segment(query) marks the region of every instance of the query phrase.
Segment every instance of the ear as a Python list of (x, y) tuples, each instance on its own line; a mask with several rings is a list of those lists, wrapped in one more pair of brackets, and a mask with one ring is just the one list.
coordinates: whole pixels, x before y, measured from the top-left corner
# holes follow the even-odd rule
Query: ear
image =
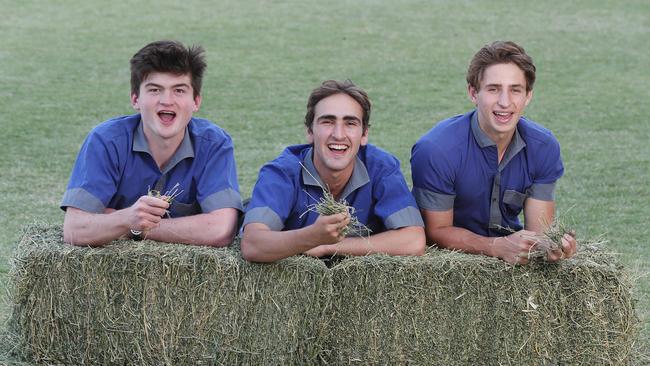
[(197, 112), (199, 110), (202, 100), (202, 99), (201, 95), (198, 95), (194, 97), (194, 103), (193, 112)]
[(367, 145), (368, 141), (369, 129), (371, 127), (368, 127), (363, 134), (361, 140), (361, 146), (363, 146)]
[(478, 95), (477, 97), (478, 92), (479, 91), (472, 86), (468, 84), (468, 95), (473, 104), (476, 105), (477, 103)]
[(139, 111), (140, 109), (139, 103), (139, 99), (137, 95), (135, 93), (131, 93), (131, 98), (130, 96), (132, 108), (133, 107), (136, 111)]
[(527, 94), (525, 102), (525, 106), (529, 106), (527, 105), (531, 102), (533, 95), (533, 90), (530, 90)]
[(313, 144), (314, 142), (313, 131), (311, 131), (307, 126), (305, 130), (306, 135), (306, 139), (309, 144)]

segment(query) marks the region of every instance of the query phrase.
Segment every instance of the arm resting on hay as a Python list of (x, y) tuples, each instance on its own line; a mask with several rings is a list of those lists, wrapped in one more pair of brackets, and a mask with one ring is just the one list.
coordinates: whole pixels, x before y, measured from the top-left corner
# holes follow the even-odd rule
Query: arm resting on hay
[(366, 237), (348, 237), (336, 244), (322, 245), (304, 253), (318, 257), (338, 254), (343, 255), (361, 256), (380, 253), (397, 256), (418, 256), (424, 254), (426, 243), (423, 227), (409, 226), (391, 230)]
[(64, 241), (70, 244), (84, 246), (101, 246), (121, 237), (128, 236), (131, 229), (142, 231), (147, 238), (153, 240), (201, 245), (225, 246), (231, 242), (234, 235), (237, 217), (237, 210), (228, 208), (216, 210), (210, 213), (172, 219), (161, 219), (170, 204), (158, 198), (143, 195), (132, 207), (120, 210), (106, 209), (104, 213), (91, 213), (72, 207), (67, 208), (64, 221)]
[(467, 253), (476, 254), (481, 254), (499, 258), (507, 262), (514, 264), (524, 264), (528, 263), (527, 256), (534, 242), (531, 238), (535, 233), (530, 231), (524, 230), (514, 233), (506, 237), (485, 237), (463, 228), (453, 226), (453, 209), (445, 211), (436, 211), (421, 209), (422, 216), (425, 222), (425, 228), (427, 240), (434, 243), (443, 248), (459, 250)]
[(266, 224), (253, 222), (245, 226), (241, 242), (242, 255), (247, 261), (262, 262), (272, 262), (305, 252), (320, 245), (337, 243), (343, 239), (339, 231), (349, 223), (349, 216), (341, 213), (327, 216), (321, 216), (311, 225), (299, 229), (284, 231), (273, 231)]
[(223, 208), (207, 213), (203, 213), (191, 216), (163, 219), (158, 228), (154, 229), (147, 233), (146, 238), (158, 241), (196, 245), (223, 247), (229, 245), (232, 241), (236, 232), (238, 213), (236, 209), (232, 208)]

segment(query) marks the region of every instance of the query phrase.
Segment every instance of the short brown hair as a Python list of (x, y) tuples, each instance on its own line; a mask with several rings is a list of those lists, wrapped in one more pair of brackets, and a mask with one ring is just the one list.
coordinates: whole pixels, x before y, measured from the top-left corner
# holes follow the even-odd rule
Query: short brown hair
[(526, 81), (526, 89), (529, 93), (533, 88), (535, 77), (536, 68), (531, 57), (527, 55), (522, 47), (511, 41), (496, 41), (489, 45), (486, 45), (474, 55), (469, 66), (466, 79), (468, 84), (477, 90), (480, 88), (480, 82), (486, 68), (495, 64), (513, 63), (519, 67), (524, 73)]
[(364, 134), (370, 126), (369, 121), (371, 110), (371, 103), (367, 94), (365, 91), (358, 87), (351, 80), (340, 81), (332, 80), (328, 80), (323, 82), (320, 86), (313, 90), (308, 99), (307, 108), (307, 112), (305, 118), (305, 125), (311, 133), (312, 129), (316, 104), (327, 97), (337, 94), (346, 94), (355, 100), (361, 107), (363, 111), (362, 124)]
[(130, 60), (131, 70), (131, 92), (139, 97), (139, 89), (141, 84), (151, 72), (158, 72), (171, 73), (177, 75), (189, 74), (190, 76), (194, 97), (200, 95), (203, 74), (206, 67), (204, 55), (204, 49), (200, 46), (185, 47), (182, 43), (175, 41), (163, 40), (150, 43), (138, 51)]

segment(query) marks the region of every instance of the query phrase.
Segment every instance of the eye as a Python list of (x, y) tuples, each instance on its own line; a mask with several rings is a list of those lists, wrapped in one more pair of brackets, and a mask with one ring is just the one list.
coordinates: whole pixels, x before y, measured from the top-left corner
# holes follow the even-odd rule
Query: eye
[(178, 88), (175, 90), (177, 94), (185, 94), (186, 92), (186, 90), (182, 88)]
[(159, 88), (155, 87), (151, 87), (147, 89), (147, 92), (152, 93), (157, 93), (161, 90)]
[(350, 119), (346, 120), (346, 125), (351, 127), (355, 127), (360, 125), (360, 121), (355, 119)]

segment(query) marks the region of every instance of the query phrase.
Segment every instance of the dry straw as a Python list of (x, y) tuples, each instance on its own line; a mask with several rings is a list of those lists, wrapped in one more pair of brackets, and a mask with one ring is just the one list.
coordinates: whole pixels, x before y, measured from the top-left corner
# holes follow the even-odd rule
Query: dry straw
[[(372, 231), (365, 225), (359, 221), (355, 214), (355, 208), (349, 205), (345, 199), (337, 200), (335, 198), (326, 188), (321, 185), (323, 196), (318, 200), (310, 196), (316, 203), (309, 205), (307, 212), (312, 211), (317, 212), (319, 215), (328, 216), (341, 213), (344, 213), (350, 217), (350, 221), (348, 225), (340, 230), (341, 234), (346, 237), (349, 236), (368, 237)], [(319, 182), (304, 165), (300, 163), (301, 167), (316, 181)]]
[(60, 364), (91, 364), (184, 365), (207, 364), (312, 364), (320, 353), (325, 326), (321, 321), (325, 302), (321, 297), (329, 292), (330, 280), (324, 265), (315, 258), (290, 258), (273, 265), (260, 266), (243, 261), (238, 250), (143, 242), (122, 241), (102, 248), (76, 247), (63, 244), (60, 227), (30, 227), (18, 247), (12, 271), (13, 285), (11, 296), (13, 307), (10, 327), (14, 335), (12, 343), (17, 357), (41, 363)]
[(584, 242), (577, 256), (555, 265), (537, 261), (527, 266), (512, 266), (493, 258), (432, 249), (422, 257), (392, 257), (377, 255), (347, 259), (329, 270), (314, 257), (297, 256), (269, 265), (243, 262), (238, 247), (220, 249), (156, 243), (123, 241), (103, 248), (74, 247), (62, 243), (60, 227), (30, 226), (18, 246), (12, 272), (10, 342), (14, 356), (33, 362), (55, 364), (165, 364), (184, 365), (207, 364), (407, 364), (456, 365), (626, 365), (630, 359), (638, 330), (628, 276), (609, 254)]

